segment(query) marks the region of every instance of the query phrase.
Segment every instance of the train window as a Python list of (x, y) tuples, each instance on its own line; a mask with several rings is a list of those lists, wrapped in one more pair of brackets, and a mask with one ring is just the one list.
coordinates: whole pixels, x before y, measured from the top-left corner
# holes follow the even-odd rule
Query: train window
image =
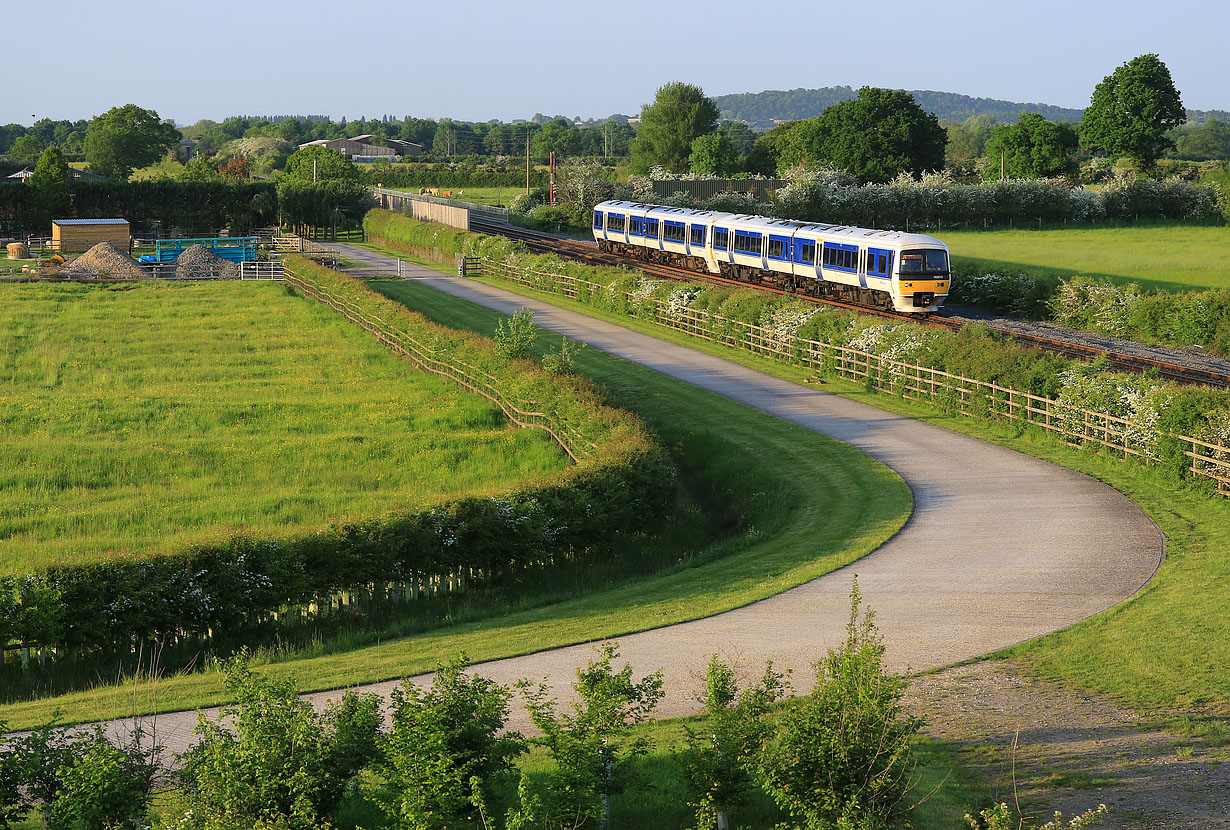
[(629, 217), (629, 229), (628, 231), (630, 235), (640, 236), (643, 235), (642, 228), (642, 219), (638, 217)]
[(699, 246), (703, 246), (705, 243), (705, 235), (706, 227), (703, 225), (697, 225), (693, 224), (690, 229), (690, 241), (692, 245)]
[(815, 264), (815, 243), (811, 241), (796, 239), (794, 243), (794, 257), (796, 262), (807, 264)]
[(610, 231), (619, 232), (623, 232), (625, 228), (625, 218), (623, 215), (615, 214), (608, 214), (607, 221), (607, 229)]
[(663, 231), (663, 238), (669, 241), (678, 242), (684, 242), (685, 232), (683, 223), (665, 221)]
[(726, 251), (729, 246), (729, 230), (722, 228), (714, 228), (713, 248)]
[(734, 246), (735, 251), (755, 256), (761, 256), (761, 238), (759, 234), (736, 231)]
[(878, 256), (878, 265), (877, 272), (881, 274), (887, 274), (887, 258), (883, 253)]
[(769, 237), (767, 245), (767, 257), (775, 259), (786, 259), (786, 241), (782, 239), (774, 237)]
[(598, 229), (602, 229), (603, 225), (603, 216), (602, 212), (598, 211), (594, 211), (593, 228)]
[(659, 221), (656, 219), (652, 219), (646, 218), (644, 221), (644, 235), (647, 237), (658, 238), (659, 234)]

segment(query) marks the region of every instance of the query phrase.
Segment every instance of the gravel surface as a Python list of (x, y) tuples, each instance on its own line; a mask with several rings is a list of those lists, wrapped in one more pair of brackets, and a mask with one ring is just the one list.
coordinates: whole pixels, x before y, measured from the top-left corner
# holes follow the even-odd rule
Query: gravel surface
[(240, 270), (237, 264), (221, 257), (211, 250), (198, 244), (186, 248), (176, 260), (175, 275), (177, 279), (238, 279)]
[(956, 320), (969, 324), (978, 324), (1011, 333), (1019, 333), (1072, 343), (1080, 346), (1142, 359), (1170, 363), (1198, 370), (1230, 376), (1230, 360), (1211, 354), (1199, 346), (1181, 347), (1153, 346), (1125, 338), (1077, 330), (1048, 322), (1029, 321), (954, 305), (946, 304), (937, 317)]
[(985, 799), (1012, 803), (1018, 797), (1022, 810), (1041, 824), (1057, 809), (1068, 818), (1105, 803), (1110, 811), (1103, 826), (1115, 830), (1209, 830), (1230, 828), (1230, 753), (1225, 749), (1210, 748), (1141, 722), (1135, 714), (1103, 696), (1078, 692), (1061, 685), (1031, 678), (1023, 665), (1004, 661), (986, 661), (947, 669), (914, 679), (906, 696), (907, 709), (927, 719), (926, 734), (959, 745), (959, 758), (986, 779)]
[(75, 277), (118, 277), (134, 279), (149, 279), (151, 274), (126, 253), (107, 241), (94, 246), (63, 268), (63, 273)]

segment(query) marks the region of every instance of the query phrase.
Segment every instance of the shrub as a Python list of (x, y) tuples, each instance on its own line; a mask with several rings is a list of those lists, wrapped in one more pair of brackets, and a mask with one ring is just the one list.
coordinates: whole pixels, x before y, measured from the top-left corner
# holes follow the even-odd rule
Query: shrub
[(535, 343), (540, 330), (533, 322), (534, 312), (530, 309), (523, 307), (516, 310), (511, 318), (506, 318), (498, 322), (496, 331), (493, 337), (494, 349), (497, 355), (506, 360), (528, 357)]
[(545, 789), (537, 789), (523, 776), (518, 792), (518, 805), (509, 812), (507, 823), (508, 830), (529, 830), (533, 828), (576, 827), (603, 816), (605, 798), (623, 790), (631, 773), (631, 761), (647, 752), (644, 739), (626, 740), (629, 727), (646, 720), (664, 694), (661, 671), (634, 682), (630, 665), (615, 671), (613, 664), (619, 651), (613, 643), (604, 643), (597, 658), (578, 671), (578, 677), (573, 686), (578, 698), (570, 714), (559, 714), (546, 683), (533, 686), (527, 681), (518, 682), (531, 720), (543, 735), (536, 741), (545, 746), (554, 765), (548, 775)]
[(886, 828), (900, 812), (899, 806), (907, 791), (911, 740), (921, 726), (921, 720), (904, 715), (900, 702), (906, 686), (904, 679), (884, 672), (882, 663), (884, 647), (870, 610), (863, 611), (856, 579), (851, 592), (851, 611), (845, 643), (815, 664), (816, 687), (809, 695), (791, 700), (761, 758), (760, 771), (766, 790), (779, 806), (810, 829), (831, 827)]
[(455, 661), (437, 666), (430, 689), (423, 691), (408, 680), (392, 693), (391, 733), (382, 742), (381, 759), (378, 768), (388, 785), (387, 812), (398, 827), (421, 828), (447, 827), (476, 820), (475, 788), (484, 804), (494, 789), (512, 772), (512, 759), (525, 751), (524, 743), (517, 733), (503, 733), (512, 691), (486, 678), (465, 672), (469, 663), (464, 654)]
[(222, 708), (220, 721), (212, 722), (202, 713), (194, 732), (200, 742), (181, 758), (185, 763), (181, 778), (188, 807), (182, 825), (210, 830), (239, 830), (263, 823), (293, 830), (313, 830), (327, 826), (350, 781), (375, 753), (375, 734), (380, 721), (379, 697), (348, 692), (340, 703), (330, 705), (324, 714), (317, 714), (309, 702), (299, 697), (292, 680), (258, 676), (240, 659), (225, 666), (226, 689), (238, 699), (236, 705)]

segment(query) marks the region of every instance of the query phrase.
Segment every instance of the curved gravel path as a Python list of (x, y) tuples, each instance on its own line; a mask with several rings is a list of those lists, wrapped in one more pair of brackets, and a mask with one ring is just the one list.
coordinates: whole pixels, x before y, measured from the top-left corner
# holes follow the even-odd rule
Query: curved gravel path
[[(857, 574), (866, 603), (875, 610), (886, 645), (886, 663), (892, 670), (926, 670), (970, 658), (1070, 625), (1128, 598), (1149, 580), (1163, 559), (1164, 541), (1159, 529), (1131, 500), (1092, 478), (1016, 452), (754, 371), (736, 364), (476, 282), (410, 266), (406, 277), (508, 314), (522, 306), (534, 309), (536, 325), (850, 444), (897, 471), (913, 491), (916, 511), (901, 532), (876, 552), (854, 564), (770, 599), (714, 617), (622, 637), (619, 652), (640, 674), (664, 669), (666, 694), (658, 714), (672, 716), (693, 713), (708, 656), (717, 652), (756, 675), (766, 659), (794, 671), (797, 688), (806, 689), (810, 663), (843, 638), (852, 574)], [(564, 698), (577, 669), (595, 654), (592, 643), (483, 664), (477, 670), (507, 684), (521, 677), (547, 678)], [(159, 715), (158, 736), (173, 751), (187, 744), (196, 714)], [(345, 255), (367, 267), (388, 267), (389, 258), (343, 244)], [(323, 692), (312, 697), (318, 704), (336, 694)], [(367, 687), (386, 693), (395, 683)]]

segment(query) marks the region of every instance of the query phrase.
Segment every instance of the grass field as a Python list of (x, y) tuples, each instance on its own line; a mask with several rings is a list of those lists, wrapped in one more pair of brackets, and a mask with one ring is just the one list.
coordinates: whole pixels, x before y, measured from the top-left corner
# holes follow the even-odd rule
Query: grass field
[(0, 573), (21, 572), (47, 564), (168, 551), (236, 532), (275, 537), (325, 526), (336, 519), (376, 516), (462, 493), (502, 491), (562, 468), (567, 457), (540, 431), (513, 429), (491, 403), (412, 369), (341, 318), (272, 284), (224, 283), (107, 288), (76, 285), (15, 285), (3, 287), (0, 328)]
[[(893, 472), (844, 445), (591, 349), (584, 350), (577, 360), (580, 371), (607, 388), (611, 404), (637, 412), (686, 465), (695, 490), (711, 489), (741, 498), (746, 530), (657, 574), (552, 605), (523, 609), (496, 619), (485, 619), (341, 653), (330, 651), (266, 656), (269, 671), (294, 675), (303, 690), (333, 688), (424, 672), (461, 651), (480, 661), (628, 633), (710, 615), (779, 593), (857, 559), (878, 547), (901, 527), (910, 513), (911, 497), (905, 484)], [(212, 671), (166, 678), (134, 695), (111, 685), (46, 699), (0, 706), (0, 716), (16, 729), (42, 722), (58, 707), (69, 720), (89, 720), (149, 710), (155, 698), (162, 711), (224, 702), (220, 673)], [(413, 283), (382, 283), (388, 293), (448, 325), (492, 334), (500, 315)], [(539, 351), (558, 344), (558, 338), (542, 336)]]
[(1135, 282), (1144, 287), (1175, 291), (1230, 287), (1230, 269), (1226, 268), (1225, 253), (1230, 247), (1230, 227), (1178, 225), (1141, 226), (1036, 230), (946, 230), (933, 232), (949, 245), (955, 267), (967, 262), (986, 268), (1025, 271), (1062, 277), (1076, 275), (1106, 277), (1117, 283)]

